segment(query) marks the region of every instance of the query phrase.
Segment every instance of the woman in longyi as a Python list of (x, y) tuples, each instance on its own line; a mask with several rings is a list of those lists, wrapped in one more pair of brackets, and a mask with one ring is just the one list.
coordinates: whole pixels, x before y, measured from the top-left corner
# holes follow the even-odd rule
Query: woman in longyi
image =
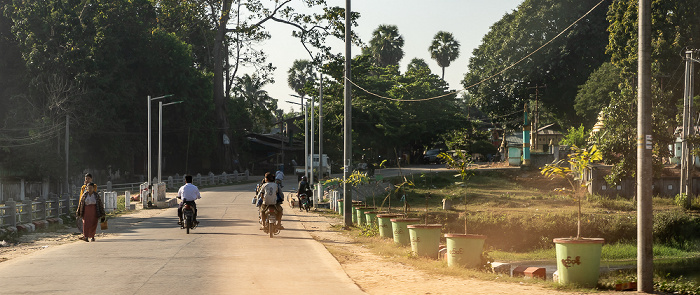
[(94, 235), (95, 236), (99, 218), (103, 223), (105, 219), (105, 211), (103, 203), (99, 195), (96, 191), (96, 185), (90, 182), (87, 186), (87, 190), (80, 198), (76, 214), (77, 217), (82, 217), (83, 221), (83, 235), (80, 239), (87, 242), (91, 240), (95, 241)]

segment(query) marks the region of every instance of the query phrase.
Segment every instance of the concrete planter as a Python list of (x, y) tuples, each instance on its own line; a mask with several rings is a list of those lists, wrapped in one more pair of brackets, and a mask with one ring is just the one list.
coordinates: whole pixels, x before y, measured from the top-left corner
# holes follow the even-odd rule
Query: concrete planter
[(438, 258), (439, 247), (441, 234), (442, 224), (415, 224), (411, 225), (407, 225), (409, 232), (411, 248), (414, 255), (434, 259)]
[(392, 227), (394, 242), (397, 244), (406, 246), (410, 245), (410, 236), (407, 227), (409, 225), (416, 224), (420, 222), (420, 218), (397, 218), (389, 220), (392, 222)]
[(553, 240), (556, 246), (557, 270), (559, 283), (564, 284), (576, 284), (582, 287), (589, 288), (596, 287), (599, 277), (600, 258), (604, 239), (600, 238), (584, 238), (580, 239), (570, 238), (558, 238)]
[(487, 237), (483, 235), (459, 234), (445, 234), (447, 250), (447, 258), (448, 266), (460, 266), (470, 268), (478, 267), (481, 262), (481, 256), (483, 249), (484, 242)]
[(393, 233), (391, 220), (392, 218), (396, 218), (401, 216), (403, 215), (397, 214), (377, 214), (377, 218), (379, 230), (380, 237), (385, 238), (393, 238)]
[(342, 215), (344, 211), (344, 200), (339, 200), (338, 199), (337, 204), (338, 213)]
[(371, 207), (361, 207), (356, 209), (356, 215), (357, 225), (360, 226), (361, 226), (366, 223), (365, 219), (365, 215), (364, 213), (366, 212), (375, 210), (377, 208)]
[(384, 211), (367, 211), (369, 212), (364, 212), (366, 224), (371, 224), (376, 225), (378, 224), (377, 217), (378, 214), (387, 213)]
[(358, 208), (362, 208), (365, 206), (358, 205), (354, 203), (353, 202), (351, 213), (352, 211), (352, 222), (353, 224), (357, 224), (358, 223), (357, 218), (357, 210)]

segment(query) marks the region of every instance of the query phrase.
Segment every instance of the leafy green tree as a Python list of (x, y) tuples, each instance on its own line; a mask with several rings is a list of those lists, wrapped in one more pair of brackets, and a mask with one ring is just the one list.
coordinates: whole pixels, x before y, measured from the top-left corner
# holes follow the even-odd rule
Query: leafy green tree
[(451, 33), (443, 31), (439, 31), (434, 37), (432, 42), (428, 49), (431, 55), (431, 58), (437, 61), (438, 65), (442, 68), (442, 78), (444, 80), (445, 68), (450, 66), (451, 62), (455, 60), (459, 57), (459, 49), (460, 45), (458, 41), (456, 41)]
[(271, 97), (263, 88), (266, 82), (255, 75), (246, 74), (241, 77), (237, 78), (236, 89), (234, 87), (235, 99), (241, 99), (245, 107), (244, 109), (248, 111), (247, 117), (247, 121), (251, 123), (248, 127), (254, 132), (264, 132), (264, 128), (271, 126), (275, 119), (275, 112), (277, 108), (276, 100)]
[(569, 128), (563, 138), (560, 142), (561, 145), (575, 146), (580, 147), (584, 147), (588, 145), (587, 143), (588, 135), (583, 125), (580, 125), (578, 128), (572, 127)]
[[(696, 48), (700, 45), (698, 30), (700, 26), (700, 2), (687, 0), (673, 0), (671, 1), (652, 1), (652, 69), (652, 130), (655, 173), (659, 173), (662, 166), (661, 160), (669, 155), (668, 147), (674, 140), (673, 131), (680, 123), (677, 116), (682, 99), (683, 75), (676, 70), (682, 67), (683, 57), (679, 54), (685, 47)], [(620, 72), (619, 88), (612, 97), (608, 107), (603, 110), (605, 131), (596, 138), (606, 163), (614, 165), (612, 172), (607, 179), (609, 183), (616, 183), (626, 177), (633, 177), (636, 170), (636, 90), (637, 56), (637, 2), (630, 0), (617, 0), (612, 2), (608, 16), (609, 24), (609, 43), (606, 49), (611, 58), (611, 62)]]
[(381, 25), (373, 31), (372, 37), (369, 42), (368, 51), (380, 67), (385, 67), (391, 65), (398, 65), (404, 54), (403, 49), (404, 41), (403, 37), (399, 34), (397, 26), (393, 25)]
[[(560, 37), (516, 66), (489, 80), (485, 81), (469, 90), (471, 103), (492, 117), (500, 116), (496, 123), (503, 123), (510, 121), (506, 115), (522, 109), (534, 93), (533, 87), (546, 85), (545, 91), (540, 93), (541, 113), (540, 118), (551, 117), (553, 122), (565, 126), (576, 125), (583, 123), (575, 116), (574, 101), (579, 85), (583, 84), (591, 73), (608, 59), (604, 51), (608, 39), (606, 14), (609, 3), (604, 1), (599, 7)], [(522, 59), (553, 38), (597, 4), (597, 0), (578, 1), (574, 0), (557, 1), (551, 0), (526, 0), (514, 11), (503, 16), (501, 20), (495, 23), (484, 37), (481, 45), (473, 51), (468, 71), (462, 84), (466, 87), (473, 85), (503, 70), (508, 66)]]
[(299, 95), (303, 97), (307, 94), (307, 89), (312, 88), (315, 83), (315, 76), (313, 64), (307, 60), (295, 60), (292, 65), (288, 72), (287, 83), (291, 89)]
[[(610, 97), (618, 92), (618, 85), (621, 81), (621, 70), (610, 62), (606, 62), (590, 75), (586, 83), (580, 86), (576, 97), (574, 106), (577, 115), (582, 117), (584, 124), (591, 127), (597, 122), (597, 118), (600, 111), (610, 103)], [(578, 143), (577, 146), (583, 146)]]
[(412, 72), (419, 72), (430, 73), (430, 69), (429, 66), (425, 60), (418, 58), (413, 58), (407, 67), (407, 73)]

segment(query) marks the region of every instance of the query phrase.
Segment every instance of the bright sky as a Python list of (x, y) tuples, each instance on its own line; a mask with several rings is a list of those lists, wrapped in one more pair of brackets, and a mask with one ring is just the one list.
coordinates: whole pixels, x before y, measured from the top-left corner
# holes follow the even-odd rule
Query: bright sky
[[(373, 31), (381, 24), (396, 25), (404, 40), (404, 56), (400, 63), (402, 73), (412, 58), (422, 58), (429, 64), (434, 74), (441, 75), (441, 69), (431, 57), (428, 49), (435, 34), (439, 31), (451, 32), (460, 43), (460, 57), (446, 69), (445, 78), (451, 89), (460, 89), (462, 79), (467, 70), (469, 59), (473, 50), (478, 46), (492, 24), (501, 19), (503, 15), (516, 9), (523, 0), (430, 0), (354, 0), (351, 5), (351, 10), (360, 13), (357, 27), (353, 28), (364, 43), (368, 44)], [(303, 48), (297, 39), (291, 37), (292, 27), (276, 23), (266, 27), (271, 31), (272, 37), (264, 46), (270, 62), (278, 68), (273, 74), (276, 83), (268, 85), (265, 89), (274, 98), (278, 100), (278, 106), (286, 112), (292, 108), (298, 110), (299, 106), (285, 102), (300, 100), (289, 95), (295, 93), (287, 85), (287, 72), (295, 59), (309, 59), (309, 55)], [(344, 43), (340, 40), (328, 38), (335, 53), (344, 53)], [(328, 5), (345, 7), (345, 0), (328, 0)], [(360, 54), (360, 48), (353, 47), (352, 56)]]

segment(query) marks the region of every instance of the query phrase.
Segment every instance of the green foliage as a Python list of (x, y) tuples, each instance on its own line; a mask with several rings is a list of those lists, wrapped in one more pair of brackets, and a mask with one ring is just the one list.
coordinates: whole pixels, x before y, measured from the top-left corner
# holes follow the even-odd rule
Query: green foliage
[(494, 155), (498, 152), (498, 149), (490, 142), (486, 140), (478, 140), (474, 142), (473, 142), (469, 148), (469, 150), (472, 154), (477, 153), (478, 153), (485, 156), (489, 154)]
[[(605, 2), (562, 36), (517, 66), (469, 90), (471, 103), (492, 117), (502, 116), (495, 120), (500, 124), (505, 123), (514, 127), (513, 118), (506, 115), (523, 109), (528, 98), (534, 94), (533, 86), (540, 85), (548, 85), (544, 92), (540, 94), (540, 120), (544, 122), (550, 121), (559, 122), (561, 126), (577, 125), (583, 122), (575, 115), (574, 102), (579, 85), (583, 84), (592, 72), (608, 59), (604, 51), (608, 39), (606, 13), (610, 2)], [(473, 51), (469, 64), (469, 70), (462, 83), (467, 87), (501, 71), (540, 47), (592, 8), (599, 1), (595, 0), (580, 1), (576, 0), (557, 1), (549, 0), (525, 0), (515, 11), (505, 14), (502, 19), (492, 25), (489, 32), (483, 37), (481, 45)]]
[(442, 78), (444, 79), (445, 68), (450, 66), (451, 62), (455, 60), (459, 57), (459, 49), (460, 45), (458, 41), (456, 41), (451, 33), (443, 31), (439, 31), (434, 37), (432, 42), (428, 49), (431, 55), (431, 58), (435, 60), (442, 69)]
[(688, 197), (688, 195), (684, 193), (680, 193), (682, 194), (677, 194), (674, 198), (674, 203), (675, 205), (684, 209), (690, 209), (690, 202), (687, 201)]
[(697, 232), (700, 231), (700, 218), (686, 214), (681, 211), (672, 211), (670, 212), (657, 213), (654, 217), (654, 231), (653, 235), (656, 242), (686, 250), (697, 250), (700, 242), (697, 237)]
[[(577, 239), (581, 238), (581, 201), (582, 197), (581, 192), (582, 188), (586, 187), (588, 183), (585, 178), (586, 171), (590, 168), (592, 163), (602, 160), (601, 154), (595, 145), (593, 145), (586, 149), (581, 149), (575, 146), (572, 146), (572, 152), (569, 156), (568, 163), (569, 167), (564, 166), (564, 161), (562, 159), (552, 164), (548, 164), (541, 169), (541, 173), (548, 177), (560, 177), (566, 179), (571, 186), (571, 192), (578, 204), (578, 210), (577, 221), (578, 219)], [(575, 184), (575, 182), (579, 183), (578, 189)], [(564, 189), (559, 189), (563, 191)]]
[(364, 237), (372, 237), (379, 236), (379, 229), (377, 225), (373, 224), (364, 224), (360, 226), (360, 231), (357, 236)]
[(589, 76), (585, 84), (581, 85), (576, 96), (574, 107), (577, 115), (583, 118), (583, 123), (590, 128), (596, 123), (598, 115), (610, 102), (611, 97), (617, 93), (618, 85), (622, 79), (620, 69), (611, 63), (605, 62)]
[(700, 286), (696, 283), (687, 279), (681, 277), (679, 278), (656, 280), (654, 280), (654, 291), (666, 292), (674, 294), (683, 295), (695, 295), (700, 294)]
[[(353, 151), (358, 151), (357, 159), (364, 154), (369, 161), (373, 161), (380, 155), (385, 158), (395, 158), (395, 152), (412, 148), (418, 150), (432, 143), (441, 135), (457, 128), (466, 120), (460, 109), (456, 95), (448, 95), (442, 98), (430, 101), (400, 102), (379, 98), (353, 86)], [(395, 99), (414, 100), (449, 94), (447, 84), (438, 76), (430, 73), (428, 69), (419, 65), (402, 75), (395, 66), (379, 67), (375, 65), (371, 56), (361, 55), (354, 58), (352, 64), (353, 82), (370, 92)], [(324, 129), (328, 131), (324, 134), (325, 146), (330, 158), (337, 159), (342, 158), (343, 95), (343, 59), (335, 59), (322, 68), (326, 76), (324, 91)]]
[(393, 65), (397, 66), (403, 57), (404, 53), (402, 48), (404, 44), (403, 37), (399, 34), (397, 26), (393, 25), (379, 25), (378, 28), (373, 31), (372, 38), (369, 43), (369, 46), (366, 51), (374, 58), (378, 66), (383, 67)]
[(585, 130), (585, 127), (581, 124), (579, 128), (571, 127), (569, 128), (560, 143), (562, 145), (576, 146), (580, 147), (587, 146), (587, 142), (588, 134)]

